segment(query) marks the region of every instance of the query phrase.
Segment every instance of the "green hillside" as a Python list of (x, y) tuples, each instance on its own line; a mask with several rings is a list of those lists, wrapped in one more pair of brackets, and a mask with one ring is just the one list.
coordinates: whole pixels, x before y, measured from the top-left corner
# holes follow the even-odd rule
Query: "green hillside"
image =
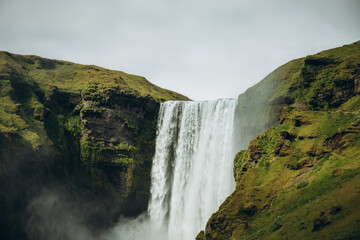
[[(236, 181), (236, 189), (226, 200), (209, 220), (205, 229), (196, 239), (360, 239), (360, 233), (360, 114), (360, 41), (356, 43), (333, 49), (292, 61), (280, 67), (270, 74), (261, 82), (239, 97), (238, 113), (245, 113), (251, 108), (256, 109), (241, 121), (259, 120), (255, 123), (241, 123), (249, 128), (246, 137), (259, 134), (262, 130), (267, 129), (250, 142), (248, 149), (239, 152), (234, 159), (234, 174)], [(253, 99), (253, 103), (247, 101)]]
[(99, 67), (82, 65), (63, 61), (47, 59), (35, 56), (23, 56), (0, 51), (0, 203), (2, 207), (0, 211), (0, 239), (27, 239), (26, 225), (30, 218), (35, 219), (27, 207), (34, 199), (41, 198), (44, 194), (61, 191), (62, 195), (91, 206), (81, 213), (90, 229), (100, 230), (111, 226), (121, 215), (136, 216), (146, 210), (149, 196), (151, 162), (155, 147), (157, 117), (160, 103), (167, 100), (189, 100), (178, 93), (163, 89), (149, 82), (145, 78)]

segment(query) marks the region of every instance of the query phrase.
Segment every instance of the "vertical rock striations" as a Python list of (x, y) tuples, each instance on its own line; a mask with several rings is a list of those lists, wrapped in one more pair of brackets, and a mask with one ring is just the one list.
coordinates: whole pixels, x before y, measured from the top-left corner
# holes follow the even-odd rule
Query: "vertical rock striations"
[[(88, 206), (83, 212), (81, 221), (97, 230), (108, 227), (116, 221), (120, 215), (134, 216), (146, 210), (149, 196), (150, 184), (150, 172), (155, 146), (156, 124), (160, 102), (167, 100), (188, 100), (184, 96), (155, 86), (144, 78), (117, 71), (113, 71), (94, 66), (86, 66), (62, 61), (46, 59), (35, 56), (23, 56), (0, 51), (0, 202), (3, 207), (0, 213), (0, 231), (3, 239), (26, 239), (27, 223), (29, 219), (36, 220), (28, 206), (32, 199), (41, 198), (43, 192), (54, 192), (59, 195), (63, 195), (80, 205)], [(45, 237), (34, 235), (32, 238), (40, 239)], [(30, 229), (35, 234), (41, 229)], [(34, 222), (34, 226), (43, 224)]]

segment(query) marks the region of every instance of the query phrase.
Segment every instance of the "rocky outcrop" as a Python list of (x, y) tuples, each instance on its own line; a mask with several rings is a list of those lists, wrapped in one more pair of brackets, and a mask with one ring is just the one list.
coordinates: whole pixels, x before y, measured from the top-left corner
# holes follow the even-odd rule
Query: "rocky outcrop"
[(0, 219), (0, 231), (2, 239), (26, 239), (31, 231), (32, 238), (41, 239), (40, 230), (27, 230), (29, 221), (34, 225), (38, 225), (29, 204), (35, 199), (41, 198), (43, 192), (52, 192), (77, 204), (86, 203), (87, 208), (80, 214), (83, 222), (97, 232), (112, 225), (121, 216), (136, 216), (146, 210), (149, 196), (150, 184), (150, 172), (155, 146), (157, 116), (160, 102), (167, 100), (189, 100), (184, 96), (155, 86), (144, 78), (117, 71), (112, 71), (94, 66), (86, 66), (62, 61), (46, 59), (35, 56), (22, 56), (0, 51), (0, 180), (0, 201), (2, 208)]
[[(358, 56), (360, 42), (357, 42), (343, 47), (322, 52), (302, 58), (293, 60), (280, 67), (268, 75), (260, 82), (249, 89), (238, 97), (239, 100), (237, 108), (237, 135), (242, 137), (237, 138), (237, 144), (240, 148), (245, 149), (250, 141), (263, 131), (278, 124), (281, 118), (282, 109), (287, 106), (301, 110), (334, 110), (358, 94), (360, 85), (360, 74)], [(357, 101), (353, 100), (353, 105)]]

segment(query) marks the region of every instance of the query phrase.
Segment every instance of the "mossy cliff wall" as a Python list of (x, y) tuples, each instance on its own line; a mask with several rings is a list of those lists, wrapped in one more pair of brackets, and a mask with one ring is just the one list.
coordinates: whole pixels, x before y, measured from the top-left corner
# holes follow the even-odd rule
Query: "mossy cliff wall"
[(292, 61), (280, 67), (270, 74), (261, 82), (239, 97), (238, 115), (242, 113), (239, 130), (243, 130), (245, 141), (240, 142), (239, 149), (243, 148), (244, 142), (254, 138), (247, 149), (239, 152), (234, 159), (234, 175), (236, 182), (236, 189), (212, 216), (207, 223), (205, 231), (200, 232), (196, 239), (360, 239), (360, 213), (359, 208), (360, 190), (360, 41), (356, 43), (333, 49)]
[(237, 125), (238, 127), (237, 134), (242, 137), (238, 144), (245, 149), (250, 141), (263, 131), (278, 124), (281, 112), (284, 106), (291, 106), (303, 110), (309, 109), (316, 110), (333, 110), (358, 93), (360, 85), (359, 72), (359, 61), (358, 50), (360, 43), (356, 43), (342, 47), (333, 49), (303, 58), (293, 60), (278, 68), (268, 75), (260, 82), (249, 89), (238, 97), (239, 101), (237, 108)]
[(155, 86), (144, 78), (117, 71), (113, 71), (94, 66), (86, 66), (62, 61), (46, 59), (35, 56), (22, 56), (0, 51), (0, 201), (1, 205), (0, 216), (0, 239), (27, 239), (26, 228), (27, 222), (32, 215), (27, 206), (32, 200), (41, 195), (43, 191), (59, 191), (75, 201), (91, 203), (91, 207), (84, 212), (86, 224), (90, 224), (94, 229), (102, 229), (117, 221), (119, 215), (134, 216), (146, 210), (150, 186), (150, 172), (155, 145), (157, 115), (160, 102), (167, 100), (189, 100), (184, 96)]

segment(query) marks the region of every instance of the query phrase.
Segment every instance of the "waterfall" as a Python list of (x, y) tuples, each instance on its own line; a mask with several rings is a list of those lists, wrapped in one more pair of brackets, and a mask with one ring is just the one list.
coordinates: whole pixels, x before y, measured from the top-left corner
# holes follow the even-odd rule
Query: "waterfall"
[(235, 153), (233, 144), (235, 111), (237, 100), (233, 99), (218, 99), (220, 100), (198, 102), (170, 101), (161, 104), (158, 121), (156, 143), (156, 147), (151, 175), (151, 194), (148, 211), (152, 224), (158, 231), (167, 231), (167, 239), (182, 240), (194, 239), (199, 231), (205, 228), (206, 222), (224, 200), (235, 188), (235, 182), (233, 176), (233, 160)]

